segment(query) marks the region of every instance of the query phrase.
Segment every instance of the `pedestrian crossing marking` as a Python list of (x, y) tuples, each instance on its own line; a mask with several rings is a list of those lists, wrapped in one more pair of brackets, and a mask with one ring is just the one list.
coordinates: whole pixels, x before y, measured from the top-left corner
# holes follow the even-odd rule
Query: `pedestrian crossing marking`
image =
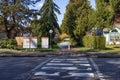
[[(48, 76), (61, 77), (62, 79), (62, 76), (77, 77), (95, 77), (93, 70), (94, 69), (90, 66), (92, 65), (90, 64), (88, 59), (86, 58), (65, 58), (61, 57), (63, 58), (57, 58), (53, 59), (40, 68), (39, 72), (34, 73), (35, 76), (46, 76), (50, 77)], [(52, 77), (51, 79), (53, 79)]]
[(80, 69), (76, 67), (43, 67), (40, 69), (45, 70), (52, 70), (50, 69), (54, 70), (58, 69), (59, 70), (84, 70), (91, 71), (93, 69), (91, 68)]
[(81, 66), (85, 66), (90, 67), (92, 65), (88, 64), (77, 64)]
[(52, 60), (53, 61), (72, 61), (83, 60), (87, 60), (87, 58), (83, 58), (71, 59), (61, 59), (57, 58)]
[(33, 75), (38, 76), (59, 76), (59, 72), (56, 72), (52, 74), (44, 72), (37, 72)]
[(87, 61), (70, 61), (73, 63), (90, 63)]
[(68, 74), (73, 77), (94, 77), (94, 73), (81, 73), (69, 72)]
[(48, 63), (45, 65), (47, 65), (51, 66), (49, 65), (53, 66), (51, 65), (56, 66), (61, 66), (59, 65), (66, 66), (73, 66), (75, 64), (65, 63)]
[(76, 67), (43, 67), (40, 69), (58, 69), (71, 70), (78, 70), (78, 68)]
[(49, 62), (54, 62), (59, 63), (63, 61), (56, 61), (53, 60)]

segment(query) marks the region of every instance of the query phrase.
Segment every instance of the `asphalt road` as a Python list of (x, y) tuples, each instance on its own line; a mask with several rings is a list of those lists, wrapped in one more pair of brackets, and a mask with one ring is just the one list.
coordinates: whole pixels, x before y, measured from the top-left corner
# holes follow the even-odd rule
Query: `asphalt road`
[(93, 59), (99, 68), (100, 72), (102, 73), (105, 80), (120, 80), (120, 58), (95, 58)]
[(46, 60), (46, 58), (38, 57), (0, 57), (0, 80), (16, 80), (24, 76), (21, 75), (24, 75), (30, 71), (35, 67), (45, 60)]
[(73, 57), (64, 56), (60, 57), (49, 58), (35, 57), (0, 57), (0, 80), (120, 80), (120, 58), (96, 58), (78, 57)]

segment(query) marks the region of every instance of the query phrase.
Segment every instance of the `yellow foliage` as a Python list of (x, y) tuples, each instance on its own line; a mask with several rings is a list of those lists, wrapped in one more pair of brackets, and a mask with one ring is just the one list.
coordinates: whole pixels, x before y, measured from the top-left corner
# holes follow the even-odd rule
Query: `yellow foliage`
[(65, 33), (63, 33), (60, 35), (60, 39), (68, 38), (70, 36)]

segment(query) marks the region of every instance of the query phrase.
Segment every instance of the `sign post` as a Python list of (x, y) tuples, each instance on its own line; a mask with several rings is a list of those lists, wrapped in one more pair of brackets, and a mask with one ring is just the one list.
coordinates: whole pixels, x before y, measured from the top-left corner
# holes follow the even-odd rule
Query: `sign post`
[(49, 30), (50, 36), (50, 48), (52, 48), (52, 36), (53, 30), (51, 30), (53, 29)]

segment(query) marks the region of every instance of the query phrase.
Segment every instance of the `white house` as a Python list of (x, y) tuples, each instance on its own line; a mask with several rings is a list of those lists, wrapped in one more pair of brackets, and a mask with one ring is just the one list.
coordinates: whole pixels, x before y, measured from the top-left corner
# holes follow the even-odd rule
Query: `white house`
[(115, 24), (116, 27), (111, 30), (105, 28), (103, 31), (103, 34), (106, 38), (106, 44), (109, 45), (120, 45), (120, 24)]

